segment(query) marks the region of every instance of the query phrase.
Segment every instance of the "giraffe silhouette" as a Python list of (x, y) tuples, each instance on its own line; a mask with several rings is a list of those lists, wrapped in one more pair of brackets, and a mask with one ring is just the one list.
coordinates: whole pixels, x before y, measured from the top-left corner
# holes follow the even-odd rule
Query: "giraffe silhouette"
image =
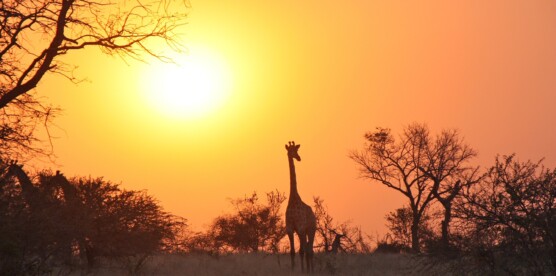
[(332, 231), (335, 235), (334, 241), (333, 241), (331, 250), (328, 252), (335, 254), (339, 253), (338, 252), (338, 250), (343, 250), (341, 243), (341, 238), (345, 237), (345, 234), (341, 234), (337, 233), (334, 231)]
[(307, 264), (307, 272), (313, 271), (313, 245), (316, 229), (316, 219), (313, 211), (310, 206), (309, 206), (302, 201), (300, 195), (298, 194), (294, 160), (301, 161), (298, 151), (301, 145), (297, 145), (291, 140), (286, 146), (289, 165), (290, 179), (290, 194), (286, 212), (286, 230), (290, 243), (290, 250), (292, 269), (293, 271), (295, 264), (294, 232), (298, 235), (300, 246), (299, 250), (301, 265), (301, 270), (304, 271), (304, 256)]
[[(66, 204), (66, 208), (73, 210), (72, 217), (76, 220), (82, 223), (89, 223), (88, 219), (85, 213), (86, 209), (84, 203), (80, 200), (78, 188), (67, 179), (60, 171), (56, 171), (56, 175), (49, 176), (47, 181), (54, 185), (54, 186), (62, 189), (64, 196), (64, 200)], [(86, 228), (81, 231), (77, 231), (75, 238), (75, 242), (76, 242), (82, 259), (86, 260), (88, 269), (92, 268), (95, 264), (95, 258), (94, 253), (95, 249), (88, 238), (87, 239)], [(81, 226), (87, 228), (85, 224)]]
[(59, 171), (56, 171), (56, 174), (50, 177), (50, 181), (56, 186), (62, 189), (64, 195), (64, 199), (66, 203), (72, 207), (78, 208), (82, 208), (83, 204), (79, 198), (77, 188), (69, 182), (65, 176)]
[[(72, 223), (78, 226), (77, 219), (82, 223), (84, 218), (80, 212), (84, 211), (84, 206), (79, 197), (78, 190), (74, 185), (70, 183), (67, 179), (60, 171), (56, 171), (56, 175), (48, 175), (40, 182), (43, 188), (60, 188), (63, 192), (63, 200), (66, 205), (59, 205), (60, 211), (66, 211), (66, 216), (62, 215), (63, 219), (72, 219)], [(46, 193), (47, 192), (34, 185), (28, 175), (23, 169), (23, 165), (18, 164), (17, 161), (11, 161), (8, 166), (5, 177), (15, 177), (21, 186), (23, 198), (30, 208), (31, 212), (40, 214), (41, 210), (53, 203)], [(87, 260), (87, 264), (90, 268), (94, 262), (91, 254), (92, 248), (87, 242), (84, 233), (79, 232), (74, 238), (80, 253)], [(66, 249), (72, 254), (72, 244), (68, 244)], [(69, 210), (72, 215), (67, 216)]]
[(18, 164), (17, 161), (11, 161), (8, 167), (6, 176), (9, 177), (13, 176), (17, 179), (21, 187), (22, 191), (22, 195), (26, 202), (31, 208), (36, 209), (40, 208), (39, 200), (41, 195), (39, 189), (34, 185), (29, 177), (22, 168), (24, 166)]

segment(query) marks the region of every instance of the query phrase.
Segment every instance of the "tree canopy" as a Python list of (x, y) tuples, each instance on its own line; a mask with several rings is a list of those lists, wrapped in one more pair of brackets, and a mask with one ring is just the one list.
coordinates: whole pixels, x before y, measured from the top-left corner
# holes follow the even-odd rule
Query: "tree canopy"
[(78, 51), (88, 47), (97, 47), (106, 54), (141, 59), (148, 55), (167, 60), (153, 45), (157, 40), (176, 50), (182, 49), (178, 39), (177, 28), (185, 23), (187, 2), (183, 1), (157, 0), (141, 1), (137, 0), (123, 1), (101, 0), (43, 0), (29, 1), (8, 0), (0, 2), (0, 153), (4, 156), (18, 157), (28, 153), (44, 153), (48, 151), (41, 147), (33, 144), (39, 140), (34, 130), (40, 126), (46, 126), (58, 109), (45, 102), (34, 89), (46, 74), (59, 74), (74, 82), (79, 80), (72, 74), (77, 64), (64, 62), (61, 57), (71, 52)]

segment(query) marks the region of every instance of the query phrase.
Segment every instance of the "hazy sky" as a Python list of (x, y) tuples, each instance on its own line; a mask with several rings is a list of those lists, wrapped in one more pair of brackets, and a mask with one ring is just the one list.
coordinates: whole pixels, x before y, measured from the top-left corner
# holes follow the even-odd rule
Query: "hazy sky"
[(227, 198), (236, 198), (256, 191), (261, 194), (277, 189), (287, 193), (289, 186), (287, 158), (284, 144), (291, 139), (299, 143), (302, 162), (296, 164), (300, 194), (305, 203), (312, 203), (312, 196), (322, 197), (336, 220), (350, 220), (370, 234), (384, 232), (384, 215), (405, 203), (399, 193), (359, 178), (355, 163), (347, 157), (349, 152), (362, 146), (364, 133), (378, 126), (390, 127), (396, 134), (413, 121), (427, 123), (435, 133), (445, 128), (458, 128), (468, 143), (478, 151), (477, 165), (491, 165), (496, 154), (516, 153), (520, 160), (545, 158), (546, 166), (556, 167), (556, 1), (345, 1), (267, 1), (191, 0), (192, 7), (188, 24), (182, 30), (190, 56), (215, 61), (229, 80), (223, 88), (227, 95), (218, 108), (195, 118), (173, 118), (148, 102), (159, 84), (186, 90), (189, 84), (178, 76), (174, 82), (160, 76), (164, 66), (155, 61), (143, 63), (105, 56), (95, 49), (68, 55), (65, 60), (80, 66), (75, 73), (90, 80), (76, 86), (56, 76), (49, 76), (39, 87), (39, 92), (65, 111), (56, 121), (54, 147), (59, 166), (48, 164), (44, 166), (62, 170), (68, 176), (102, 176), (131, 189), (146, 189), (170, 211), (187, 218), (198, 229), (229, 209)]

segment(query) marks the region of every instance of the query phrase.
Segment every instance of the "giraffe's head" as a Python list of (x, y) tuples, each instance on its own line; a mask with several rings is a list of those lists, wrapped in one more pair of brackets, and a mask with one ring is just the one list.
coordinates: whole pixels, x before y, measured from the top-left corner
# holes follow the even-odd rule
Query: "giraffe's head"
[(291, 158), (298, 160), (296, 161), (301, 161), (301, 159), (298, 153), (298, 148), (299, 150), (300, 144), (296, 145), (294, 141), (289, 141), (288, 144), (285, 145), (286, 151), (287, 149), (288, 157)]

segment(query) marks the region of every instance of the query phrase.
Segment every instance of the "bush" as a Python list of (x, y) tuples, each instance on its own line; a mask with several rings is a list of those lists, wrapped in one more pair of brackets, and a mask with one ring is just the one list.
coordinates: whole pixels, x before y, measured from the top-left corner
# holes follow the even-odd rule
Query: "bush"
[(488, 172), (485, 179), (473, 189), (467, 191), (464, 198), (459, 204), (457, 215), (467, 228), (466, 250), (492, 272), (505, 271), (505, 273), (528, 274), (553, 274), (556, 270), (556, 170), (549, 170), (543, 167), (541, 163), (519, 162), (512, 156), (496, 157), (496, 163)]
[[(117, 259), (131, 264), (136, 270), (147, 257), (157, 252), (171, 250), (176, 236), (185, 225), (185, 220), (163, 211), (157, 201), (143, 191), (128, 191), (100, 178), (77, 178), (69, 181), (59, 172), (42, 171), (33, 180), (16, 164), (0, 166), (0, 210), (0, 274), (38, 274), (51, 273), (53, 269), (62, 267), (69, 268), (86, 264), (91, 268), (99, 257)], [(17, 166), (11, 168), (19, 173), (17, 178), (8, 170), (8, 166)]]
[[(278, 244), (285, 234), (285, 228), (282, 216), (279, 212), (281, 204), (285, 201), (285, 195), (276, 191), (267, 193), (267, 204), (261, 204), (255, 191), (250, 197), (240, 199), (232, 200), (232, 205), (237, 209), (235, 213), (223, 215), (216, 218), (213, 222), (209, 231), (209, 235), (212, 239), (213, 250), (219, 252), (255, 252), (259, 251), (278, 252)], [(198, 239), (199, 242), (204, 239)]]

